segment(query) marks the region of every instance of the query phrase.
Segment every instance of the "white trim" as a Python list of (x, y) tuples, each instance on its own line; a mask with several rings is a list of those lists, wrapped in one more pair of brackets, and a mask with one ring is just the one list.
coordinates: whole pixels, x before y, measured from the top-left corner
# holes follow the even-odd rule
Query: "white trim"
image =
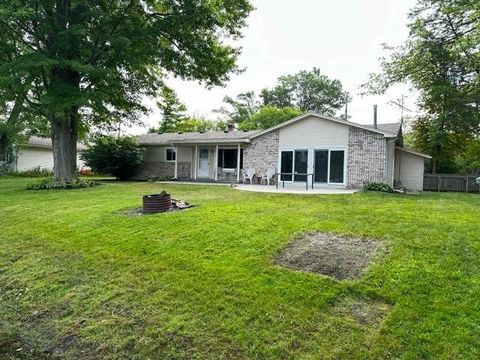
[(241, 146), (242, 145), (238, 144), (237, 151), (237, 182), (241, 181), (240, 180), (240, 171), (241, 153)]
[(175, 150), (175, 158), (174, 163), (175, 161), (174, 174), (174, 178), (177, 179), (178, 177), (178, 148), (176, 145)]
[(214, 181), (217, 181), (218, 177), (218, 156), (219, 148), (218, 144), (216, 144), (215, 148), (215, 152), (214, 169)]
[(250, 136), (250, 140), (275, 130), (279, 129), (297, 122), (311, 116), (321, 119), (341, 124), (358, 128), (383, 135), (389, 138), (395, 138), (399, 135), (377, 129), (372, 128), (359, 124), (352, 122), (315, 113), (309, 112), (287, 121), (254, 134)]
[[(328, 151), (329, 151), (328, 156), (328, 176), (327, 180), (328, 180), (327, 184), (329, 185), (346, 186), (347, 162), (347, 149), (343, 147), (339, 148), (329, 148)], [(333, 151), (343, 151), (344, 153), (344, 161), (343, 178), (343, 182), (341, 183), (331, 182), (330, 179), (330, 173), (331, 165), (330, 167), (331, 157), (331, 152)]]
[(207, 150), (208, 158), (208, 163), (207, 174), (208, 175), (200, 177), (203, 179), (210, 179), (210, 148), (208, 147), (198, 147), (197, 157), (197, 159), (198, 157), (196, 166), (197, 170), (197, 179), (198, 177), (198, 173), (200, 162), (200, 158), (199, 154), (201, 150)]
[[(278, 157), (278, 168), (281, 173), (281, 156), (283, 151), (288, 152), (293, 152), (292, 165), (292, 172), (295, 172), (295, 151), (307, 151), (308, 156), (307, 163), (307, 173), (313, 173), (312, 180), (314, 184), (324, 185), (339, 186), (346, 186), (347, 182), (347, 173), (348, 147), (318, 148), (289, 148), (279, 148)], [(343, 181), (342, 183), (330, 182), (330, 169), (331, 151), (344, 151), (344, 158)], [(315, 151), (328, 151), (327, 168), (327, 182), (315, 182)], [(292, 181), (285, 180), (285, 183), (293, 184), (294, 183), (305, 183), (305, 181), (295, 181), (295, 176), (292, 176)], [(312, 185), (308, 176), (307, 176), (308, 185)], [(282, 181), (280, 176), (277, 180)]]
[(197, 170), (198, 154), (198, 147), (199, 146), (195, 145), (194, 158), (193, 166), (194, 170), (194, 179), (197, 180)]
[(414, 155), (422, 157), (427, 159), (431, 159), (432, 157), (429, 155), (413, 151), (413, 150), (408, 149), (401, 147), (396, 146), (395, 149), (398, 150)]

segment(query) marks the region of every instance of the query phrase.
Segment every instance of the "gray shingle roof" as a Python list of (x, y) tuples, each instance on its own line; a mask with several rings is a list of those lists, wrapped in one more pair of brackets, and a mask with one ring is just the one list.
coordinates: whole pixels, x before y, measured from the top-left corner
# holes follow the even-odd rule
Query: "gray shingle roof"
[[(377, 124), (377, 128), (380, 130), (391, 133), (395, 135), (397, 135), (401, 127), (401, 123), (399, 122), (395, 122), (397, 123), (386, 123), (380, 124), (382, 123)], [(374, 127), (370, 125), (363, 125), (366, 126), (366, 127), (374, 129)]]
[[(52, 148), (52, 142), (50, 138), (41, 137), (37, 136), (31, 136), (28, 140), (27, 146), (33, 147)], [(77, 143), (77, 150), (83, 150), (87, 149), (85, 145), (81, 143)]]
[(251, 135), (258, 131), (232, 131), (228, 132), (220, 131), (211, 131), (202, 133), (198, 132), (180, 133), (163, 133), (159, 134), (151, 133), (139, 136), (138, 141), (140, 145), (162, 145), (174, 143), (185, 143), (194, 142), (196, 143), (201, 142), (205, 143), (212, 142), (238, 142), (247, 141)]

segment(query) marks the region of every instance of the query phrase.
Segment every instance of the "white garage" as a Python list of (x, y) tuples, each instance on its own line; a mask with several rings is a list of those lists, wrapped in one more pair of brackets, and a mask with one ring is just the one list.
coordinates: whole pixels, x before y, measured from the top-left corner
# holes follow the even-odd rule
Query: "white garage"
[[(42, 137), (32, 136), (26, 145), (18, 149), (15, 161), (13, 164), (13, 170), (21, 172), (36, 169), (40, 169), (53, 170), (53, 152), (51, 139)], [(80, 168), (84, 166), (83, 161), (79, 158), (81, 151), (86, 147), (82, 144), (78, 144), (77, 147), (78, 152), (77, 159), (77, 168)]]
[(396, 147), (395, 153), (394, 174), (394, 178), (396, 182), (400, 182), (403, 187), (409, 190), (423, 191), (424, 171), (424, 165), (425, 159), (430, 159), (431, 156), (400, 147)]

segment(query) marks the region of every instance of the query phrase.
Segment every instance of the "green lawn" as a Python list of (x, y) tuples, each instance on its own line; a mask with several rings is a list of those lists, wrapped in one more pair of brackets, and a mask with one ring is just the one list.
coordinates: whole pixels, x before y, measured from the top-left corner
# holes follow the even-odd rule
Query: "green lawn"
[[(246, 193), (227, 187), (108, 182), (96, 188), (70, 191), (24, 191), (24, 185), (32, 179), (0, 178), (0, 358), (35, 358), (53, 356), (76, 359), (89, 358), (191, 358), (214, 359), (270, 358), (305, 359), (330, 358), (433, 358), (480, 358), (480, 194), (431, 193), (410, 196), (363, 193), (352, 195), (308, 196)], [(388, 253), (372, 265), (360, 280), (340, 282), (324, 276), (291, 271), (275, 265), (275, 256), (300, 233), (312, 229), (346, 235), (374, 237), (384, 242)], [(187, 200), (199, 206), (185, 211), (150, 216), (128, 217), (122, 211), (140, 205), (141, 195), (162, 190), (170, 191), (173, 197)], [(381, 320), (363, 322), (340, 310), (345, 304), (359, 302), (366, 304), (383, 304), (388, 310)]]

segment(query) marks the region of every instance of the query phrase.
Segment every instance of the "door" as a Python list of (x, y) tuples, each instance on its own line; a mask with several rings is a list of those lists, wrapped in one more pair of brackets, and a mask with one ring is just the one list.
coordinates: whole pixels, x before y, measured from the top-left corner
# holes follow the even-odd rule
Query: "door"
[(209, 149), (202, 148), (198, 148), (198, 167), (197, 176), (201, 178), (208, 178), (209, 176)]
[[(281, 164), (280, 168), (281, 173), (285, 173), (290, 174), (293, 172), (293, 151), (282, 151), (281, 154)], [(293, 179), (292, 180), (292, 175), (281, 175), (281, 180), (283, 181), (287, 181), (291, 182)]]
[[(295, 173), (307, 174), (308, 172), (308, 151), (306, 150), (295, 150), (295, 156), (294, 165)], [(295, 175), (294, 180), (295, 181), (297, 181), (302, 182), (307, 181), (307, 175)]]
[(328, 181), (328, 150), (315, 150), (314, 154), (314, 181), (317, 183), (327, 183)]
[(344, 184), (345, 155), (345, 151), (341, 150), (330, 150), (330, 165), (329, 182), (336, 184)]
[(306, 174), (308, 171), (308, 150), (288, 150), (281, 152), (281, 161), (280, 166), (281, 172), (286, 174), (281, 176), (281, 180), (290, 182), (294, 181), (299, 182), (303, 182), (307, 180), (307, 175), (288, 175), (297, 173)]

